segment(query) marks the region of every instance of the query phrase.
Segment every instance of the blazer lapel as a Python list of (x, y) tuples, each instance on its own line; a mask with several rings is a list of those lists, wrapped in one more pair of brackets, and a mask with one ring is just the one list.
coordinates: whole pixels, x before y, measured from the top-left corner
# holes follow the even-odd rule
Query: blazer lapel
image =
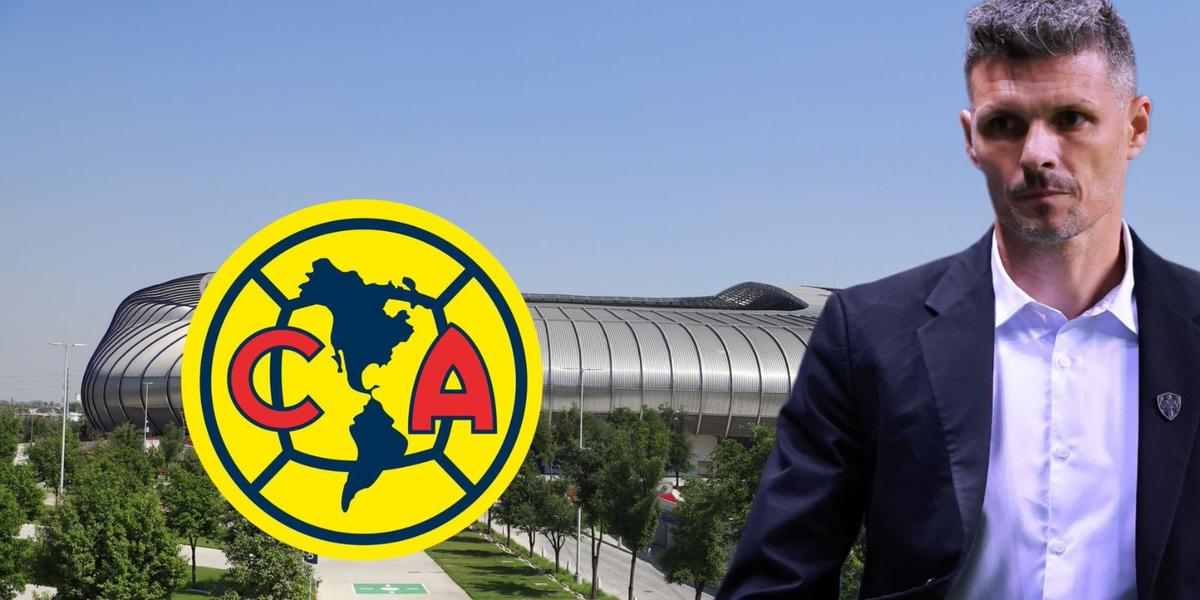
[[(1134, 292), (1137, 304), (1139, 348), (1138, 468), (1136, 498), (1136, 565), (1138, 597), (1145, 600), (1150, 598), (1176, 511), (1200, 419), (1200, 329), (1195, 321), (1197, 306), (1190, 290), (1185, 287), (1166, 262), (1150, 251), (1134, 233)], [(1173, 420), (1166, 419), (1158, 406), (1158, 396), (1168, 391), (1182, 396), (1182, 408)]]
[(991, 280), (990, 256), (992, 235), (990, 228), (988, 233), (955, 259), (926, 300), (926, 306), (934, 316), (917, 331), (935, 403), (941, 418), (964, 535), (960, 566), (965, 559), (972, 544), (981, 509), (988, 468), (992, 414), (994, 333), (994, 293)]

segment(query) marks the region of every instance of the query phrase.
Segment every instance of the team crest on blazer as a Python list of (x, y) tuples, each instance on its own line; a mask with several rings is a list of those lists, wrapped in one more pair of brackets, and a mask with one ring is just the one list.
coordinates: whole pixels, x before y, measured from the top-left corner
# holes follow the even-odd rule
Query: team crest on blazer
[(491, 506), (514, 476), (529, 449), (539, 412), (542, 382), (538, 344), (530, 313), (512, 279), (482, 245), (450, 222), (410, 206), (374, 200), (348, 200), (319, 205), (288, 215), (251, 237), (215, 272), (193, 316), (184, 349), (183, 394), (186, 421), (197, 453), (214, 483), (241, 514), (271, 535), (306, 552), (353, 559), (376, 559), (417, 552), (456, 534)]
[(1157, 395), (1157, 404), (1160, 412), (1168, 421), (1172, 421), (1177, 417), (1181, 410), (1181, 405), (1182, 399), (1180, 395), (1172, 392), (1165, 392)]

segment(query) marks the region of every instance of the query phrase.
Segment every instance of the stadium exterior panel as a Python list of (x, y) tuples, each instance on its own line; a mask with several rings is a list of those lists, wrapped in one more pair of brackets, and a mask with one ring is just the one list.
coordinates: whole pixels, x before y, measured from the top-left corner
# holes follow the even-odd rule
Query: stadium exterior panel
[[(582, 401), (586, 413), (607, 413), (619, 408), (669, 407), (683, 412), (688, 430), (698, 436), (745, 436), (755, 424), (771, 426), (786, 399), (813, 327), (829, 291), (817, 288), (802, 288), (789, 292), (766, 284), (742, 283), (712, 296), (676, 298), (526, 294), (541, 348), (544, 383), (542, 409), (551, 415), (566, 411)], [(184, 425), (180, 380), (181, 360), (188, 324), (211, 273), (183, 277), (134, 292), (120, 304), (106, 333), (97, 345), (85, 372), (82, 390), (83, 407), (92, 426), (107, 431), (127, 422), (140, 427), (145, 419), (152, 434)]]

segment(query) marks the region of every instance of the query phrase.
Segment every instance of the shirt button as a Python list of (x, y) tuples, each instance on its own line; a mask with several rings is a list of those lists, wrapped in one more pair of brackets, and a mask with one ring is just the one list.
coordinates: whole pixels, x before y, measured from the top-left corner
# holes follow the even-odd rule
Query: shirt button
[(1063, 554), (1066, 549), (1066, 543), (1060, 540), (1056, 540), (1051, 543), (1050, 547), (1052, 551), (1056, 554)]
[(1059, 444), (1054, 450), (1054, 455), (1058, 458), (1064, 460), (1070, 456), (1070, 449), (1065, 446)]
[(1060, 356), (1056, 362), (1059, 367), (1064, 369), (1070, 366), (1071, 362), (1071, 358), (1064, 356)]

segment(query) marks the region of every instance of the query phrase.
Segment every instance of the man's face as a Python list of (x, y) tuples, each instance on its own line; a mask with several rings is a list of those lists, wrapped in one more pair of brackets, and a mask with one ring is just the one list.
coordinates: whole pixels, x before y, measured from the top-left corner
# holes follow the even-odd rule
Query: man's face
[(968, 80), (973, 110), (963, 110), (961, 117), (969, 157), (985, 176), (990, 197), (1000, 225), (1027, 241), (1039, 244), (1057, 244), (1075, 237), (1106, 216), (1119, 219), (1127, 164), (1146, 144), (1150, 104), (1145, 96), (1126, 100), (1112, 85), (1106, 58), (1094, 50), (1071, 55), (1028, 59), (985, 58), (974, 66)]

